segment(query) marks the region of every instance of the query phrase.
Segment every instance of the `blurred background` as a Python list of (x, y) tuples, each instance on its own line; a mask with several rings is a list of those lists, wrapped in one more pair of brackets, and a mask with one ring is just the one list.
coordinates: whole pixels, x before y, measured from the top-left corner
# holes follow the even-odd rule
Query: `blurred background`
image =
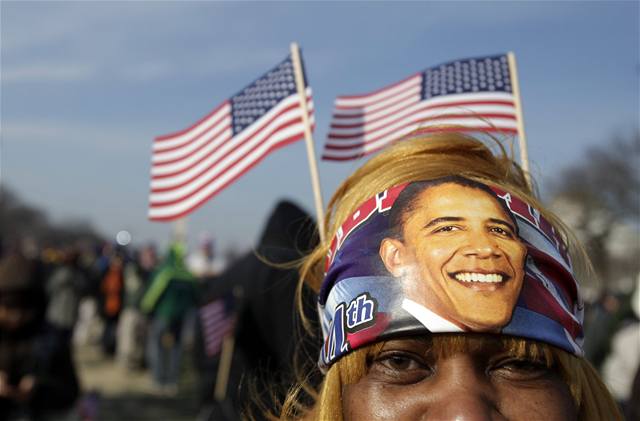
[[(253, 379), (257, 374), (275, 384), (291, 384), (290, 367), (300, 322), (292, 317), (295, 270), (266, 266), (254, 252), (281, 263), (297, 258), (313, 246), (313, 198), (303, 141), (277, 151), (188, 217), (186, 245), (172, 244), (173, 224), (147, 220), (152, 139), (188, 127), (288, 55), (290, 41), (300, 43), (315, 104), (317, 156), (321, 155), (335, 96), (369, 92), (446, 61), (512, 51), (516, 54), (532, 172), (541, 198), (576, 232), (593, 261), (597, 279), (584, 284), (586, 352), (623, 406), (630, 401), (631, 385), (639, 367), (638, 286), (640, 279), (640, 10), (637, 2), (253, 2), (4, 2), (0, 3), (1, 90), (0, 201), (0, 364), (13, 370), (0, 371), (0, 411), (10, 419), (129, 420), (236, 419), (248, 394), (269, 399), (269, 388)], [(325, 204), (342, 180), (364, 162), (367, 158), (341, 163), (318, 161)], [(301, 345), (315, 360), (316, 342)], [(304, 296), (310, 308), (314, 297)]]

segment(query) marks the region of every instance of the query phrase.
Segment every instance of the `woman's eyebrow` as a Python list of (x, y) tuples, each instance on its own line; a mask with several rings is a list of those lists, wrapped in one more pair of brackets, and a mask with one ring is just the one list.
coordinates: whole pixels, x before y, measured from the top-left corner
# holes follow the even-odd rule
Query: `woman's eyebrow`
[(392, 339), (385, 341), (383, 345), (380, 349), (380, 351), (385, 351), (390, 348), (394, 348), (412, 346), (426, 347), (430, 350), (432, 346), (433, 338), (426, 336), (417, 336), (401, 339)]
[(429, 222), (424, 226), (424, 228), (428, 228), (443, 222), (457, 222), (464, 221), (465, 218), (460, 217), (446, 216), (445, 217), (441, 217), (435, 218)]

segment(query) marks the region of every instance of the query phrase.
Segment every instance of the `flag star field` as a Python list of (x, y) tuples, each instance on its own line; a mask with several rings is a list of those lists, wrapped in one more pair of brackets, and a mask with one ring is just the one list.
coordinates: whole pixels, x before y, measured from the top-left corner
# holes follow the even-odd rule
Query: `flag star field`
[(239, 93), (231, 98), (233, 134), (237, 134), (253, 123), (256, 119), (267, 112), (277, 104), (282, 99), (296, 93), (296, 89), (292, 62), (290, 56), (287, 59), (272, 70), (248, 86)]
[(444, 95), (484, 91), (512, 92), (511, 80), (506, 55), (478, 59), (470, 59), (454, 61), (424, 71), (423, 99)]

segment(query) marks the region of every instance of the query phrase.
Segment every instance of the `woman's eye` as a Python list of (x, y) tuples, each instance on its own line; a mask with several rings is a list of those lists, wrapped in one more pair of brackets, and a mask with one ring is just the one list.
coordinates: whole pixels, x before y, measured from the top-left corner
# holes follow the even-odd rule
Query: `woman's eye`
[(492, 369), (492, 373), (503, 377), (515, 380), (533, 380), (543, 378), (554, 373), (553, 367), (549, 367), (544, 361), (533, 360), (529, 359), (510, 359), (501, 362)]
[(388, 368), (396, 370), (409, 370), (413, 369), (420, 368), (420, 365), (413, 359), (405, 356), (397, 355), (392, 355), (382, 360), (382, 363), (386, 365)]
[(431, 375), (433, 370), (420, 356), (407, 353), (390, 353), (386, 354), (382, 353), (372, 363), (370, 367), (371, 372), (387, 381), (401, 383), (413, 383)]

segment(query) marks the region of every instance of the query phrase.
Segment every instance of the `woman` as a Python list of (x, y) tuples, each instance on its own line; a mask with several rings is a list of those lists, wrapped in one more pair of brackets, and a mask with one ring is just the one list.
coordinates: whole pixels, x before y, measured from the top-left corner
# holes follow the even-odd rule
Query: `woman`
[[(325, 376), (317, 392), (310, 391), (315, 403), (303, 406), (304, 383), (287, 397), (279, 419), (338, 420), (613, 420), (621, 418), (614, 402), (591, 365), (581, 355), (581, 304), (575, 280), (590, 274), (586, 255), (558, 218), (545, 210), (528, 186), (520, 167), (511, 160), (497, 141), (495, 153), (483, 142), (461, 134), (445, 132), (427, 135), (417, 132), (370, 160), (343, 182), (330, 201), (327, 214), (327, 238), (333, 238), (331, 244), (321, 244), (304, 260), (300, 278), (319, 294), (320, 316), (324, 339), (319, 365)], [(442, 263), (430, 264), (437, 276), (425, 293), (440, 288), (441, 297), (465, 296), (456, 302), (469, 314), (492, 308), (489, 301), (515, 282), (520, 271), (527, 273), (522, 285), (517, 284), (518, 301), (507, 314), (508, 321), (492, 325), (492, 329), (474, 329), (474, 323), (445, 323), (437, 325), (421, 322), (418, 313), (440, 315), (438, 304), (415, 303), (397, 279), (420, 273), (419, 267), (405, 266), (401, 249), (380, 247), (398, 229), (388, 218), (396, 198), (414, 182), (421, 181), (447, 183), (447, 178), (459, 178), (493, 192), (510, 211), (509, 219), (494, 206), (484, 218), (472, 216), (478, 200), (471, 199), (468, 206), (453, 203), (443, 215), (436, 214), (435, 200), (450, 197), (443, 191), (425, 201), (425, 212), (418, 212), (418, 197), (403, 220), (403, 227), (416, 226), (418, 240), (406, 248), (417, 257), (427, 244), (454, 244), (460, 236), (469, 237), (450, 250), (432, 252)], [(527, 245), (526, 258), (515, 252), (510, 255), (500, 244), (517, 237)], [(459, 269), (448, 270), (454, 261)], [(406, 238), (395, 237), (408, 244)]]

